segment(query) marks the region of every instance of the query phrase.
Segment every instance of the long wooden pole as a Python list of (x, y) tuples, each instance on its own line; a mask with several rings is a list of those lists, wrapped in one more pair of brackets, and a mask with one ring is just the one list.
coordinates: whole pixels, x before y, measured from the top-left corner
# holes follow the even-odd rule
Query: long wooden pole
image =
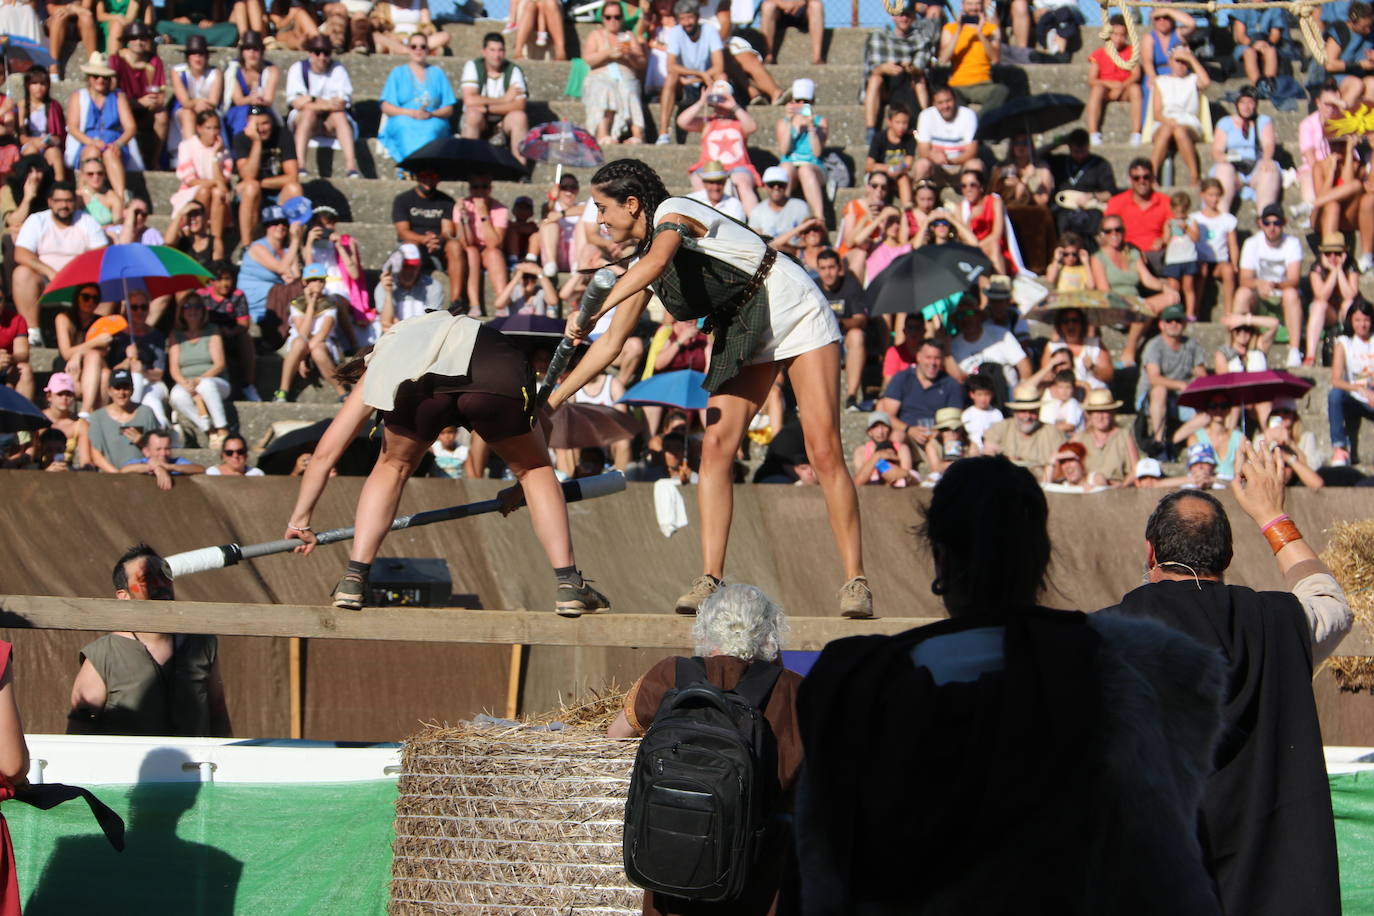
[(292, 739), (302, 739), (303, 733), (302, 641), (300, 637), (290, 637), (288, 648), (289, 674), (290, 734)]

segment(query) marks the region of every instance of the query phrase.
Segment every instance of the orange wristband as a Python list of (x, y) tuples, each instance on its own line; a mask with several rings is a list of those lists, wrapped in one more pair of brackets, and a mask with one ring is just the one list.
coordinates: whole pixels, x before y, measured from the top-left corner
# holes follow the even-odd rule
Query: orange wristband
[(1289, 520), (1283, 520), (1264, 531), (1264, 535), (1275, 555), (1289, 543), (1302, 539), (1302, 535), (1293, 521)]

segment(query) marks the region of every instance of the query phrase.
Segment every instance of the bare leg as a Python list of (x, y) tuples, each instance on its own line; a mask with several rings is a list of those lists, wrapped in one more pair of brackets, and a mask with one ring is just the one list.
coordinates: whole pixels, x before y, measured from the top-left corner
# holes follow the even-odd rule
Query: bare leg
[(382, 451), (360, 494), (355, 517), (355, 536), (350, 551), (350, 560), (370, 564), (375, 558), (395, 516), (405, 484), (427, 452), (429, 444), (399, 435), (390, 429), (385, 429)]
[(337, 139), (344, 155), (346, 171), (357, 171), (357, 162), (354, 137), (351, 126), (343, 112), (334, 112), (329, 115), (326, 122)]
[(283, 360), (280, 380), (278, 388), (289, 395), (293, 378), (301, 361), (307, 352), (307, 341), (298, 337), (292, 344)]
[(821, 0), (807, 0), (807, 18), (809, 35), (811, 40), (812, 64), (818, 66), (824, 63), (823, 55), (824, 25), (824, 7)]
[(1214, 177), (1222, 184), (1222, 197), (1219, 203), (1219, 210), (1224, 213), (1229, 213), (1238, 189), (1238, 177), (1234, 167), (1230, 162), (1216, 164)]
[(767, 395), (777, 372), (776, 364), (745, 366), (738, 375), (723, 386), (708, 402), (706, 431), (703, 438), (698, 493), (698, 503), (701, 525), (701, 544), (704, 574), (722, 578), (733, 512), (733, 460), (747, 426)]
[(552, 566), (556, 568), (575, 565), (570, 526), (562, 490), (548, 461), (547, 450), (541, 431), (537, 428), (528, 433), (491, 443), (491, 448), (505, 461), (521, 484), (531, 516), (531, 525)]
[(1085, 108), (1084, 116), (1087, 128), (1090, 134), (1100, 133), (1101, 120), (1105, 106), (1106, 92), (1105, 88), (1099, 85), (1090, 89)]
[(862, 371), (865, 360), (864, 328), (856, 328), (845, 332), (845, 363), (846, 393), (848, 397), (857, 398), (859, 393)]

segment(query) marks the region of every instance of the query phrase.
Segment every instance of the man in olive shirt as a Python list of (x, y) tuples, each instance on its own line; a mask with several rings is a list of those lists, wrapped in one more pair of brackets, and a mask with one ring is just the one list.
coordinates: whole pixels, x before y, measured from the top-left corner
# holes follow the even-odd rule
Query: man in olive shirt
[[(232, 733), (217, 657), (217, 637), (161, 634), (142, 631), (118, 631), (99, 638), (82, 649), (80, 668), (73, 684), (67, 730), (69, 734), (148, 735), (194, 737), (230, 737)], [(118, 600), (175, 600), (174, 586), (166, 562), (147, 544), (139, 544), (126, 551), (115, 564), (112, 579)]]
[(984, 454), (1004, 454), (1008, 459), (1035, 472), (1049, 465), (1066, 437), (1052, 425), (1041, 423), (1039, 416), (1041, 396), (1036, 385), (1022, 385), (1017, 387), (1005, 406), (1012, 411), (1012, 417), (995, 424), (984, 433)]
[(125, 465), (142, 458), (139, 442), (145, 434), (159, 429), (161, 425), (149, 407), (134, 404), (132, 400), (134, 385), (132, 375), (126, 370), (116, 370), (111, 374), (107, 392), (110, 403), (105, 407), (91, 413), (88, 418), (92, 465), (104, 472), (119, 473)]

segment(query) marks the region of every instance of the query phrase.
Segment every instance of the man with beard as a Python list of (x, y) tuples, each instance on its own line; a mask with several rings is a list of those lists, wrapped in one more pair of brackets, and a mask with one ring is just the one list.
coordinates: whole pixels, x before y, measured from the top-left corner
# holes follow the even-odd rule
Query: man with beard
[(38, 300), (47, 285), (60, 269), (80, 254), (107, 244), (107, 237), (96, 220), (83, 210), (77, 211), (74, 185), (66, 181), (53, 183), (48, 196), (49, 209), (32, 214), (25, 219), (15, 240), (12, 286), (14, 305), (28, 326), (30, 343), (42, 346)]
[(1039, 415), (1042, 399), (1038, 389), (1034, 384), (1024, 384), (1016, 387), (1012, 396), (1004, 406), (1012, 412), (1012, 417), (993, 425), (984, 435), (984, 454), (1003, 455), (1015, 463), (1035, 472), (1050, 465), (1064, 440), (1064, 436), (1056, 427), (1040, 422)]
[[(115, 631), (85, 646), (80, 653), (81, 664), (72, 689), (68, 734), (190, 736), (228, 736), (232, 734), (218, 662), (216, 637), (127, 631)], [(174, 585), (167, 564), (149, 545), (141, 543), (127, 550), (115, 564), (112, 579), (118, 600), (175, 601)]]

